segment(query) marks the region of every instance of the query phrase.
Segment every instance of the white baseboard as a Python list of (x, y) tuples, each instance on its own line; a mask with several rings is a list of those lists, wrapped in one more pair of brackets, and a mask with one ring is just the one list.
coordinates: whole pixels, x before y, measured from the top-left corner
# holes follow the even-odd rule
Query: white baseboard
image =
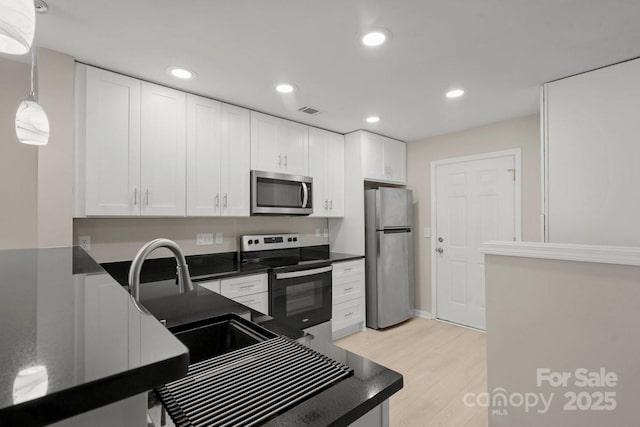
[(417, 317), (427, 319), (432, 319), (434, 318), (432, 314), (432, 313), (425, 311), (414, 309), (414, 316)]

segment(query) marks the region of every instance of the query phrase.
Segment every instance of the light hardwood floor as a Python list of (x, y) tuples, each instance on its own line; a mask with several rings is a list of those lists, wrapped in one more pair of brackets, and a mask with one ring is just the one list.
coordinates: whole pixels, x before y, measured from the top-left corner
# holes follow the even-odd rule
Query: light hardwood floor
[(408, 426), (487, 427), (488, 417), (486, 408), (464, 406), (463, 398), (465, 394), (486, 392), (486, 346), (484, 333), (433, 320), (415, 318), (400, 325), (381, 331), (369, 329), (338, 340), (335, 344), (401, 373), (404, 378), (404, 388), (390, 399), (390, 423), (392, 427)]

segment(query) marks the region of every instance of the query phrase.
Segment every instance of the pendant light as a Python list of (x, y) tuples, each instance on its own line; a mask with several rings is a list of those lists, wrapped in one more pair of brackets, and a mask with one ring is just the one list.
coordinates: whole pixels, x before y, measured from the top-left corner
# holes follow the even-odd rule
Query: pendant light
[(35, 31), (35, 21), (36, 23), (34, 0), (0, 0), (0, 52), (15, 55), (23, 55), (29, 52), (33, 42)]
[(20, 142), (24, 144), (35, 145), (47, 145), (49, 137), (49, 123), (48, 118), (44, 110), (37, 101), (34, 90), (34, 78), (35, 56), (32, 51), (31, 78), (31, 91), (29, 97), (20, 104), (16, 113), (15, 124), (16, 134)]

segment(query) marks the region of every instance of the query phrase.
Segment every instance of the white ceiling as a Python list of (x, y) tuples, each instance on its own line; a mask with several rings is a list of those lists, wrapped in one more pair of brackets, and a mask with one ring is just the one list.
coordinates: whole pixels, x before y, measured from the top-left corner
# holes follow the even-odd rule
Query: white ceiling
[[(545, 82), (640, 55), (640, 0), (212, 0), (49, 0), (49, 15), (38, 16), (36, 44), (70, 54), (77, 60), (286, 118), (344, 133), (362, 128), (409, 141), (537, 112), (539, 108), (539, 86)], [(385, 27), (393, 33), (392, 40), (378, 49), (364, 48), (359, 41), (362, 32), (372, 27)], [(197, 72), (198, 78), (189, 82), (177, 81), (164, 73), (168, 65), (185, 65)], [(294, 95), (280, 95), (273, 90), (276, 82), (293, 82), (300, 88)], [(464, 86), (468, 95), (459, 99), (446, 99), (443, 94), (453, 86)], [(295, 110), (305, 104), (320, 109), (323, 113), (313, 117)], [(382, 117), (378, 124), (367, 124), (362, 119), (373, 114)]]

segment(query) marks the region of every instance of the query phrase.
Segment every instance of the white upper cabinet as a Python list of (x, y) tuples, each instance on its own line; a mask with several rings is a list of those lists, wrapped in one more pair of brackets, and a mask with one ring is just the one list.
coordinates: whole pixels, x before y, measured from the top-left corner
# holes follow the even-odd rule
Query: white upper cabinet
[(187, 216), (219, 216), (221, 211), (222, 197), (220, 193), (221, 175), (220, 171), (221, 135), (221, 102), (189, 94), (187, 98)]
[(142, 214), (153, 216), (185, 216), (186, 210), (186, 93), (178, 91), (161, 86), (143, 82), (142, 86), (141, 119), (141, 186), (143, 193)]
[(76, 189), (77, 205), (81, 214), (90, 215), (128, 216), (140, 214), (140, 102), (141, 84), (138, 80), (92, 67), (79, 65), (76, 74), (78, 82), (78, 104), (84, 103), (84, 108), (78, 110), (78, 161), (85, 176), (77, 176)]
[(250, 112), (246, 109), (222, 103), (221, 112), (221, 145), (220, 162), (221, 184), (220, 188), (222, 212), (222, 216), (249, 216), (250, 212)]
[(402, 184), (406, 184), (406, 145), (404, 142), (385, 137), (367, 132), (363, 132), (362, 149), (362, 162), (364, 179), (367, 180), (393, 183)]
[(313, 179), (313, 216), (322, 217), (344, 217), (344, 156), (344, 136), (339, 134), (315, 128), (309, 128), (309, 167), (310, 175)]
[(251, 111), (251, 169), (305, 176), (309, 174), (309, 130), (308, 126), (275, 117)]

